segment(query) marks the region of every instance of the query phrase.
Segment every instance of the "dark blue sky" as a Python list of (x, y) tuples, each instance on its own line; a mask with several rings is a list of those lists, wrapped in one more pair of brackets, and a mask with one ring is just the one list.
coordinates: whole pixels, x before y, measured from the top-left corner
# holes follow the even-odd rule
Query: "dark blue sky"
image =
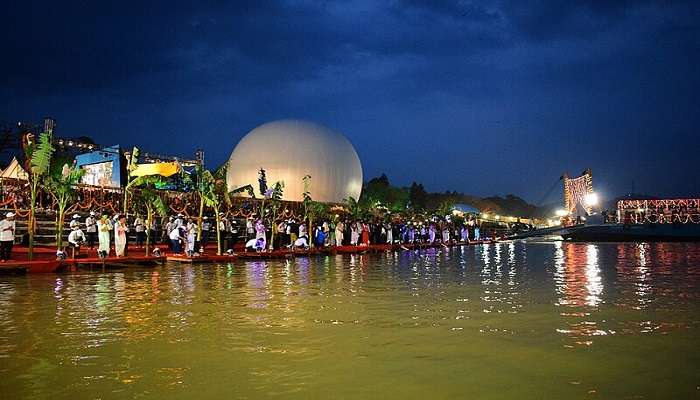
[(78, 2), (13, 2), (4, 5), (0, 40), (3, 56), (0, 65), (0, 121), (39, 121), (46, 115), (57, 118), (61, 136), (90, 136), (102, 144), (140, 145), (144, 150), (192, 156), (196, 147), (204, 147), (210, 166), (224, 161), (239, 139), (258, 124), (281, 118), (302, 118), (322, 123), (347, 135), (361, 156), (366, 179), (386, 172), (393, 183), (407, 185), (416, 179), (434, 191), (455, 190), (480, 195), (514, 193), (536, 202), (565, 170), (575, 174), (590, 166), (594, 171), (594, 183), (604, 197), (632, 190), (663, 195), (700, 195), (698, 122), (700, 98), (700, 1), (430, 1), (311, 1), (161, 2), (90, 1)]

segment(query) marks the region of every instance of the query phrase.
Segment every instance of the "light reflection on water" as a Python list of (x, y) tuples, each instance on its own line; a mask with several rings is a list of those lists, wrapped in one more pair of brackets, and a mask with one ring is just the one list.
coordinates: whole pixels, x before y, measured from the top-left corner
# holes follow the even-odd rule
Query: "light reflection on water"
[(242, 261), (220, 265), (179, 266), (55, 275), (0, 276), (0, 390), (10, 398), (211, 397), (215, 398), (308, 397), (367, 398), (466, 397), (522, 398), (603, 396), (608, 397), (688, 398), (700, 394), (697, 370), (700, 360), (700, 245), (679, 243), (599, 244), (534, 241), (376, 254), (334, 255), (271, 261)]

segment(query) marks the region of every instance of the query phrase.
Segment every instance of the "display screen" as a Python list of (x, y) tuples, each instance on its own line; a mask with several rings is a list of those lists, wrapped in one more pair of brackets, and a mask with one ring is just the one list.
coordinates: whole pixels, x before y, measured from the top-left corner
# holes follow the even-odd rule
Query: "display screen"
[(83, 184), (106, 187), (114, 187), (112, 178), (113, 174), (113, 164), (112, 160), (107, 162), (98, 163), (81, 166), (86, 172), (82, 179)]

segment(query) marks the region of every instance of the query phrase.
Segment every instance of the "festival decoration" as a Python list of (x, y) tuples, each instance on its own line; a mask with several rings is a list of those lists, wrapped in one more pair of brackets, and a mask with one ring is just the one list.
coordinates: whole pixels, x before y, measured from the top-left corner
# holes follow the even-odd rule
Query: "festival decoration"
[[(134, 188), (139, 188), (139, 191), (134, 191), (133, 195), (137, 203), (143, 205), (146, 209), (146, 226), (150, 227), (156, 213), (162, 217), (167, 216), (167, 210), (162, 199), (158, 194), (155, 188), (162, 181), (162, 177), (155, 175), (149, 176), (140, 176), (131, 181), (124, 192)], [(148, 256), (151, 242), (151, 231), (150, 228), (146, 230), (146, 240), (145, 255)]]
[(686, 199), (626, 199), (617, 201), (618, 218), (620, 221), (640, 224), (647, 223), (658, 224), (669, 223), (683, 224), (692, 223), (700, 223), (700, 199), (696, 198), (690, 198)]
[(223, 201), (230, 206), (231, 200), (225, 182), (226, 170), (228, 165), (226, 164), (213, 173), (205, 169), (201, 170), (201, 197), (204, 205), (213, 209), (215, 217), (217, 241), (217, 255), (221, 255), (221, 239), (220, 224), (221, 218), (220, 207)]
[(562, 178), (564, 185), (564, 197), (565, 209), (569, 215), (573, 215), (575, 213), (577, 206), (581, 206), (588, 215), (592, 214), (592, 208), (594, 204), (590, 200), (594, 194), (592, 184), (592, 174), (590, 169), (586, 169), (581, 176), (574, 178), (569, 178), (568, 174), (565, 173)]
[(85, 170), (76, 168), (65, 163), (60, 170), (55, 169), (44, 178), (45, 188), (53, 198), (55, 202), (57, 210), (56, 217), (56, 243), (58, 250), (62, 249), (62, 240), (65, 214), (69, 201), (78, 197), (78, 191), (76, 186), (85, 173)]
[(25, 155), (30, 166), (29, 170), (30, 196), (30, 209), (28, 225), (29, 240), (28, 257), (31, 262), (33, 258), (34, 236), (36, 228), (36, 210), (37, 196), (39, 188), (49, 170), (51, 159), (54, 152), (54, 148), (51, 143), (52, 137), (52, 130), (41, 133), (38, 145), (33, 140), (33, 135), (29, 134), (25, 135)]

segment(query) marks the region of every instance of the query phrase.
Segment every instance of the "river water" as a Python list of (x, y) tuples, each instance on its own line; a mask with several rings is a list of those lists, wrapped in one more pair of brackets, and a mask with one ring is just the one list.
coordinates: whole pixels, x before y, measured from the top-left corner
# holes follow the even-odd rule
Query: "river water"
[(190, 266), (168, 265), (157, 267), (40, 275), (0, 276), (0, 392), (3, 399), (40, 398), (52, 399), (195, 398), (248, 399), (278, 398), (319, 399), (369, 398), (394, 399), (531, 399), (558, 398), (661, 399), (700, 398), (700, 244), (672, 243), (630, 244), (592, 244), (552, 241), (520, 242), (355, 256), (345, 255)]

